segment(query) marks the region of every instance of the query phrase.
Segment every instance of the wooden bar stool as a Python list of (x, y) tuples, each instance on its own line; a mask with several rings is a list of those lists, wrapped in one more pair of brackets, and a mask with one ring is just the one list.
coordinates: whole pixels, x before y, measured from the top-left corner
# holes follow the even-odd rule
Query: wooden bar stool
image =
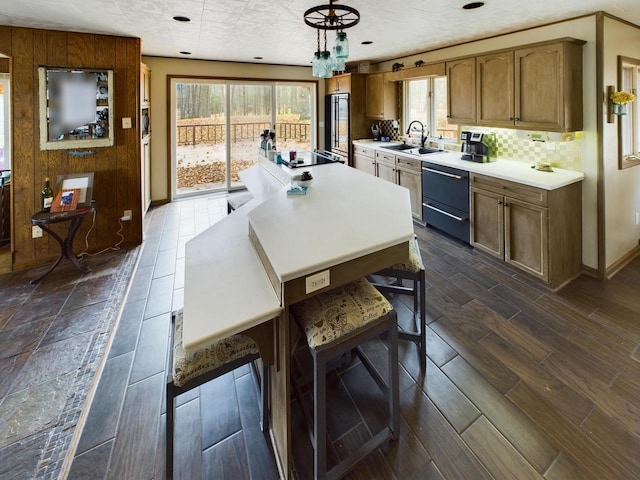
[[(418, 347), (420, 358), (420, 367), (424, 373), (426, 366), (426, 312), (425, 269), (416, 236), (410, 244), (409, 257), (406, 262), (401, 263), (375, 273), (377, 275), (388, 277), (393, 277), (397, 280), (395, 284), (388, 284), (371, 282), (379, 291), (412, 295), (414, 302), (413, 310), (417, 331), (411, 332), (400, 329), (398, 333), (398, 339), (413, 341)], [(407, 287), (403, 285), (403, 280), (412, 280), (412, 287)]]
[[(290, 311), (309, 347), (313, 359), (314, 393), (313, 421), (304, 405), (297, 380), (292, 378), (295, 392), (298, 397), (305, 420), (314, 427), (310, 435), (314, 450), (314, 476), (317, 480), (340, 478), (350, 471), (356, 464), (389, 440), (398, 438), (399, 432), (399, 400), (397, 334), (397, 318), (392, 306), (368, 281), (363, 278), (338, 288), (322, 293), (291, 306)], [(389, 411), (388, 425), (350, 455), (327, 472), (326, 446), (326, 375), (328, 363), (353, 349), (378, 385), (387, 396)], [(378, 337), (384, 333), (388, 333), (388, 367), (389, 377), (386, 382), (381, 377), (360, 349), (360, 344)]]
[[(260, 356), (255, 342), (248, 337), (240, 334), (234, 335), (198, 350), (191, 355), (187, 356), (183, 347), (183, 313), (182, 309), (172, 313), (172, 327), (170, 335), (169, 365), (170, 369), (167, 376), (166, 395), (166, 469), (167, 479), (173, 479), (173, 439), (175, 404), (175, 398), (188, 391), (244, 365), (250, 363), (256, 375), (255, 362)], [(261, 403), (260, 407), (262, 428), (263, 433), (268, 437), (268, 410), (267, 405), (268, 367), (263, 364), (260, 377)]]

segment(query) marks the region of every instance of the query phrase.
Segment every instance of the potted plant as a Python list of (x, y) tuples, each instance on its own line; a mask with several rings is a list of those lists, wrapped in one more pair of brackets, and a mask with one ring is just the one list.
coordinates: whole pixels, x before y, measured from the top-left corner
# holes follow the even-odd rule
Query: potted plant
[(627, 115), (627, 104), (636, 100), (636, 96), (632, 93), (624, 91), (615, 91), (610, 94), (610, 99), (613, 105), (613, 113), (617, 115)]

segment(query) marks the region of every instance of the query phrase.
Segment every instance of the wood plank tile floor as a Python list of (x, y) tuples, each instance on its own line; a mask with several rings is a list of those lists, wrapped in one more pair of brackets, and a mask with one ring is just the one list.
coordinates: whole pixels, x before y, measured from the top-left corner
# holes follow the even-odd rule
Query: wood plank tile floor
[[(416, 346), (401, 342), (401, 439), (369, 458), (348, 476), (354, 479), (608, 479), (640, 479), (640, 258), (634, 261), (610, 281), (600, 281), (584, 275), (556, 293), (491, 259), (428, 228), (415, 227), (427, 269), (428, 359), (426, 374), (420, 373)], [(184, 243), (227, 213), (223, 197), (200, 197), (152, 209), (147, 217), (146, 240), (98, 388), (67, 476), (73, 479), (163, 479), (164, 475), (164, 388), (170, 311), (183, 305)], [(269, 479), (278, 477), (269, 449), (258, 430), (256, 390), (249, 368), (240, 369), (180, 397), (176, 415), (176, 478)], [(330, 463), (342, 457), (377, 430), (384, 418), (382, 396), (357, 361), (329, 376), (329, 421)], [(294, 408), (294, 459), (297, 478), (309, 479), (312, 465), (311, 448), (302, 427), (298, 408)], [(408, 329), (412, 321), (411, 298), (394, 297), (401, 324)], [(385, 342), (377, 341), (366, 345), (367, 356), (384, 370)], [(297, 366), (304, 370), (307, 361), (303, 354), (297, 355)]]

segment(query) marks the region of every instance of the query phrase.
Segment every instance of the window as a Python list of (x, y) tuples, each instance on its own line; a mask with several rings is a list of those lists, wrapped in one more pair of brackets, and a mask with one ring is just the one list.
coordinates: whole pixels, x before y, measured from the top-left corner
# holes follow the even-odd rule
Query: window
[(420, 120), (425, 126), (425, 133), (432, 137), (441, 137), (458, 140), (458, 127), (454, 125), (449, 125), (447, 121), (447, 86), (446, 77), (434, 77), (422, 79), (404, 81), (404, 96), (405, 100), (404, 111), (404, 125), (408, 125), (412, 120)]
[[(627, 114), (618, 116), (619, 168), (623, 169), (635, 165), (640, 164), (640, 109), (637, 100), (627, 104)], [(624, 91), (631, 92), (638, 95), (638, 86), (640, 83), (640, 60), (619, 57), (618, 62), (619, 63), (618, 78), (619, 89)]]
[(312, 150), (316, 145), (316, 100), (315, 83), (305, 82), (276, 82), (176, 77), (171, 79), (172, 125), (171, 145), (172, 163), (172, 198), (177, 198), (216, 191), (234, 190), (243, 186), (239, 173), (257, 162), (261, 134), (266, 130), (276, 130), (275, 144), (279, 150), (285, 149)]

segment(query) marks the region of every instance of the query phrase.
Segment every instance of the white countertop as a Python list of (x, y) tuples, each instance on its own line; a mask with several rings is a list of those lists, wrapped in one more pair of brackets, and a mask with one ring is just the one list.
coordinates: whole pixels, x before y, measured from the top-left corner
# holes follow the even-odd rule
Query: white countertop
[(250, 201), (191, 240), (186, 244), (185, 267), (183, 342), (186, 350), (194, 350), (213, 341), (222, 339), (267, 321), (279, 315), (282, 308), (259, 258), (248, 237), (247, 211), (259, 203), (259, 199), (255, 198)]
[[(409, 240), (413, 237), (413, 227), (408, 190), (341, 164), (340, 163), (304, 168), (311, 171), (314, 180), (306, 195), (288, 196), (285, 187), (248, 213), (249, 220), (279, 280), (285, 282)], [(284, 169), (288, 174), (296, 174), (301, 172)]]
[(484, 163), (478, 163), (461, 159), (461, 153), (448, 151), (423, 155), (406, 154), (400, 151), (384, 148), (384, 146), (396, 145), (402, 142), (382, 142), (365, 139), (354, 141), (354, 144), (412, 158), (416, 158), (431, 163), (460, 169), (497, 178), (521, 183), (527, 185), (548, 190), (553, 190), (577, 182), (582, 181), (585, 177), (584, 173), (575, 171), (553, 168), (553, 172), (544, 172), (533, 169), (530, 164), (507, 159), (498, 159), (494, 162)]
[(191, 351), (274, 318), (282, 312), (282, 306), (248, 235), (250, 221), (279, 279), (284, 282), (409, 240), (414, 237), (408, 190), (339, 163), (306, 168), (314, 177), (314, 182), (305, 196), (286, 196), (291, 176), (303, 171), (279, 166), (266, 160), (242, 172), (241, 176), (254, 195), (253, 199), (186, 243), (183, 335), (185, 348)]

